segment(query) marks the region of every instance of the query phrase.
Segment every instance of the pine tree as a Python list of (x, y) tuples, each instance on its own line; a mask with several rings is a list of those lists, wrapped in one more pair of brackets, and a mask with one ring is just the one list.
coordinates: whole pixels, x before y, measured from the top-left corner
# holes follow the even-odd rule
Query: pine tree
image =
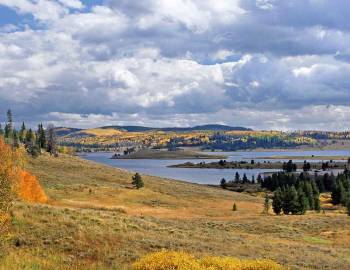
[(235, 202), (233, 205), (232, 211), (237, 211), (237, 206)]
[(263, 182), (261, 175), (259, 174), (257, 178), (257, 183), (260, 184)]
[(220, 182), (220, 186), (224, 189), (226, 189), (227, 185), (226, 179), (224, 178), (222, 178)]
[(25, 143), (25, 139), (26, 131), (25, 123), (23, 121), (22, 124), (21, 128), (19, 132), (19, 139), (21, 143)]
[(309, 201), (302, 189), (300, 188), (298, 191), (298, 213), (301, 214), (305, 214), (307, 210), (309, 207)]
[(335, 205), (340, 204), (345, 198), (346, 192), (344, 188), (343, 183), (340, 181), (338, 181), (333, 187), (331, 195), (332, 197), (332, 203)]
[(249, 182), (247, 177), (245, 173), (244, 174), (242, 179), (243, 183), (248, 183)]
[(34, 157), (36, 157), (39, 155), (40, 151), (36, 143), (36, 138), (34, 133), (31, 128), (26, 132), (25, 141), (25, 146), (28, 153)]
[(20, 146), (20, 142), (18, 134), (18, 132), (14, 130), (13, 135), (13, 146), (14, 148), (18, 148)]
[(325, 193), (325, 188), (323, 180), (323, 177), (321, 176), (316, 177), (315, 175), (315, 177), (317, 186), (319, 190), (319, 192), (323, 193), (324, 191)]
[(307, 198), (308, 202), (308, 208), (311, 210), (315, 209), (314, 208), (314, 195), (312, 187), (310, 182), (304, 182), (304, 187), (303, 192), (304, 190), (304, 196)]
[(34, 135), (32, 131), (32, 129), (30, 129), (26, 132), (25, 141), (25, 145), (27, 149), (30, 145), (34, 144), (35, 139)]
[(348, 214), (350, 217), (350, 200), (348, 200), (346, 207), (347, 207)]
[(235, 177), (235, 182), (238, 183), (240, 182), (240, 176), (238, 172), (236, 172)]
[(274, 193), (273, 201), (272, 202), (272, 206), (273, 210), (276, 215), (280, 215), (282, 211), (283, 203), (282, 196), (282, 192), (280, 188), (277, 188)]
[(144, 183), (140, 174), (136, 173), (132, 178), (132, 184), (138, 189), (142, 188), (143, 186), (144, 188)]
[(315, 194), (314, 197), (314, 209), (316, 212), (320, 212), (321, 211), (321, 207), (320, 202), (319, 194)]
[(3, 137), (4, 135), (4, 128), (3, 130), (1, 123), (0, 126), (0, 136)]
[(42, 124), (40, 124), (38, 125), (37, 136), (37, 141), (38, 147), (43, 149), (46, 148), (47, 143), (46, 140), (46, 134)]
[(5, 139), (6, 143), (10, 145), (13, 145), (13, 119), (11, 110), (8, 110), (7, 113), (7, 122), (5, 128), (5, 132), (4, 130)]
[(285, 190), (283, 198), (283, 210), (284, 214), (290, 214), (288, 213), (297, 214), (299, 211), (299, 205), (298, 198), (298, 194), (294, 186), (291, 186)]
[(264, 207), (263, 210), (263, 214), (266, 214), (266, 216), (269, 212), (271, 206), (270, 201), (270, 199), (267, 193), (265, 195)]

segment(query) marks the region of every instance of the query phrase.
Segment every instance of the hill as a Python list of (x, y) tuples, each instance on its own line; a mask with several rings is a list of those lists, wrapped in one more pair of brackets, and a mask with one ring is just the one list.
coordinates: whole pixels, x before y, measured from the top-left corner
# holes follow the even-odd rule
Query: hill
[(57, 129), (57, 134), (61, 144), (71, 146), (77, 147), (81, 149), (92, 148), (102, 150), (114, 151), (117, 146), (121, 150), (125, 150), (125, 148), (143, 149), (144, 148), (166, 148), (171, 141), (176, 141), (177, 146), (199, 146), (209, 141), (210, 137), (219, 131), (226, 132), (248, 132), (249, 129), (238, 127), (232, 127), (221, 125), (206, 125), (202, 126), (199, 126), (187, 128), (155, 128), (139, 126), (106, 126), (98, 128), (86, 129), (60, 128)]
[(209, 125), (202, 125), (191, 127), (169, 127), (161, 128), (155, 127), (133, 126), (106, 126), (101, 128), (110, 129), (117, 129), (126, 131), (131, 132), (137, 132), (154, 131), (175, 132), (181, 132), (202, 131), (251, 131), (251, 129), (243, 127), (233, 127), (225, 125), (211, 124), (207, 124)]
[(81, 131), (82, 129), (77, 128), (61, 127), (56, 127), (55, 130), (56, 135), (59, 136), (63, 136), (74, 133), (75, 132)]
[[(16, 203), (13, 210), (13, 231), (8, 242), (8, 254), (0, 259), (0, 269), (10, 270), (17, 269), (129, 269), (130, 263), (146, 253), (162, 249), (183, 250), (195, 255), (229, 256), (258, 259), (260, 258), (271, 259), (295, 269), (345, 269), (350, 263), (350, 220), (346, 215), (333, 212), (322, 214), (310, 213), (304, 216), (267, 216), (261, 214), (263, 199), (220, 189), (143, 175), (145, 187), (139, 190), (132, 189), (130, 185), (132, 174), (126, 171), (101, 165), (74, 157), (62, 155), (58, 158), (43, 155), (30, 161), (26, 170), (37, 176), (50, 200), (46, 206), (21, 202)], [(232, 212), (233, 201), (237, 204), (238, 211)]]

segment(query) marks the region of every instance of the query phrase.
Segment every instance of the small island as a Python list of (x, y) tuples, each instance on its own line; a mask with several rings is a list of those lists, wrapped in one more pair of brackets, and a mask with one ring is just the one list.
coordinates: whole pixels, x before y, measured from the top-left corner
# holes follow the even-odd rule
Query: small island
[(147, 149), (148, 150), (144, 150), (136, 151), (128, 154), (118, 155), (120, 154), (115, 154), (110, 158), (113, 159), (224, 159), (228, 156), (222, 155), (212, 155), (194, 151), (188, 150), (178, 149), (174, 151), (165, 150)]
[(214, 162), (201, 162), (197, 163), (189, 162), (167, 166), (173, 168), (192, 168), (215, 169), (278, 169), (285, 170), (288, 165), (293, 166), (293, 170), (302, 170), (306, 171), (313, 170), (332, 170), (343, 169), (347, 167), (347, 163), (343, 162), (336, 162), (332, 160), (321, 162), (314, 162), (310, 163), (305, 161), (303, 162), (293, 162), (291, 159), (287, 162), (276, 161), (276, 162), (265, 161), (261, 162), (256, 162), (254, 159), (249, 162), (245, 161), (228, 161), (221, 159), (220, 161)]

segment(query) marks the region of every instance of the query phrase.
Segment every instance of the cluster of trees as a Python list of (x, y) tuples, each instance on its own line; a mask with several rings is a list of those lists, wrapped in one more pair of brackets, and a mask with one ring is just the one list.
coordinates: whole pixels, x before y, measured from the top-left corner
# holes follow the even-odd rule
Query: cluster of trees
[(282, 213), (287, 214), (304, 214), (308, 210), (320, 211), (320, 202), (319, 197), (320, 191), (319, 186), (321, 181), (317, 182), (306, 173), (302, 173), (297, 175), (288, 173), (281, 172), (266, 177), (261, 182), (261, 187), (274, 191), (273, 201), (272, 204), (274, 212), (278, 215)]
[(335, 179), (335, 181), (332, 187), (332, 194), (331, 192), (332, 198), (332, 202), (335, 206), (336, 205), (340, 204), (346, 207), (347, 207), (348, 213), (350, 216), (350, 172), (347, 170), (345, 170), (344, 173), (338, 175)]
[(231, 135), (217, 133), (209, 138), (209, 142), (204, 145), (204, 149), (213, 149), (211, 150), (220, 149), (226, 151), (232, 151), (248, 149), (265, 148), (288, 148), (295, 147), (299, 144), (293, 140), (289, 140), (277, 135), (275, 136), (253, 136)]
[(321, 175), (315, 174), (311, 174), (304, 172), (299, 174), (279, 172), (265, 177), (260, 183), (262, 188), (265, 188), (272, 191), (276, 190), (278, 188), (282, 188), (293, 185), (296, 186), (301, 182), (305, 181), (314, 182), (316, 185), (320, 193), (327, 192), (331, 192), (337, 180), (333, 173), (330, 174), (326, 173)]
[(13, 116), (11, 110), (7, 110), (7, 120), (4, 127), (4, 129), (0, 123), (0, 137), (3, 137), (6, 143), (14, 148), (19, 148), (20, 146), (24, 146), (28, 153), (35, 157), (41, 153), (41, 149), (46, 149), (50, 154), (55, 155), (57, 154), (57, 141), (56, 136), (53, 125), (49, 125), (45, 130), (42, 124), (39, 124), (37, 130), (33, 130), (32, 128), (27, 129), (25, 123), (23, 122), (20, 129), (16, 130), (13, 123)]
[(262, 178), (260, 174), (258, 176), (256, 181), (254, 174), (251, 179), (248, 179), (247, 175), (244, 173), (242, 178), (238, 172), (236, 172), (233, 180), (228, 181), (224, 178), (223, 177), (220, 181), (220, 186), (225, 189), (226, 187), (231, 186), (237, 184), (256, 184), (256, 182), (260, 184), (262, 182)]
[(320, 204), (319, 199), (319, 193), (327, 192), (331, 192), (332, 196), (332, 201), (334, 205), (342, 204), (348, 208), (348, 212), (350, 215), (350, 171), (346, 169), (343, 173), (341, 173), (336, 176), (332, 173), (330, 174), (326, 173), (321, 175), (313, 174), (314, 175), (304, 172), (299, 174), (287, 173), (282, 172), (273, 174), (264, 178), (260, 183), (262, 187), (274, 192), (273, 204), (274, 212), (277, 214), (283, 213), (301, 214), (308, 210), (314, 210), (319, 211)]
[(314, 181), (300, 181), (297, 186), (292, 185), (282, 188), (277, 188), (274, 192), (272, 207), (275, 214), (280, 215), (282, 212), (287, 215), (290, 214), (304, 214), (308, 210), (312, 210), (319, 211), (321, 210), (320, 206), (319, 191)]
[(297, 166), (296, 164), (292, 162), (292, 160), (287, 161), (289, 162), (284, 162), (282, 167), (283, 171), (288, 172), (293, 172), (297, 170)]

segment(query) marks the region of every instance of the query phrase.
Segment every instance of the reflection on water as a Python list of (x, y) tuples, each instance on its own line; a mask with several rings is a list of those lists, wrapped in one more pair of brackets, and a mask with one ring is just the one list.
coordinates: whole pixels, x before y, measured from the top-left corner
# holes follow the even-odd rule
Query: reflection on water
[[(194, 183), (205, 184), (218, 184), (221, 179), (232, 180), (237, 171), (241, 176), (245, 173), (249, 179), (254, 175), (256, 179), (258, 173), (279, 171), (280, 170), (266, 169), (253, 169), (249, 170), (245, 169), (210, 169), (168, 168), (167, 165), (173, 165), (190, 161), (193, 162), (199, 162), (203, 161), (207, 162), (214, 161), (218, 161), (217, 159), (209, 160), (191, 160), (187, 159), (181, 160), (166, 160), (144, 159), (145, 160), (110, 159), (112, 153), (88, 153), (90, 154), (83, 155), (82, 158), (131, 171), (145, 174), (173, 179), (181, 180)], [(228, 156), (227, 161), (252, 159), (264, 161), (263, 157), (274, 156), (346, 156), (350, 156), (350, 150), (326, 150), (324, 151), (267, 151), (261, 152), (251, 151), (229, 152), (211, 152), (207, 154), (223, 154)]]

